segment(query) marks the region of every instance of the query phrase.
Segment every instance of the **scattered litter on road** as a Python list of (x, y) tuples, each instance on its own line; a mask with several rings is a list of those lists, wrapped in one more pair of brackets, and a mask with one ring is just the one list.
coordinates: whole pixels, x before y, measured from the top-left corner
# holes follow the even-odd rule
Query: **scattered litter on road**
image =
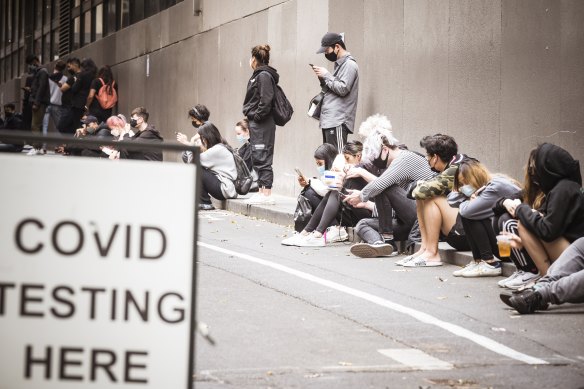
[(350, 362), (341, 361), (337, 363), (341, 366), (352, 366), (352, 363)]
[(446, 282), (448, 279), (447, 278), (437, 277), (439, 281), (444, 282)]
[(448, 298), (445, 296), (438, 296), (437, 299), (442, 300), (444, 300)]
[(507, 330), (504, 328), (496, 327), (492, 327), (491, 330), (497, 332), (504, 332)]
[(473, 297), (469, 294), (464, 295), (465, 298), (469, 298)]
[(310, 374), (304, 375), (304, 378), (317, 378), (322, 376), (321, 374), (315, 373), (314, 374)]

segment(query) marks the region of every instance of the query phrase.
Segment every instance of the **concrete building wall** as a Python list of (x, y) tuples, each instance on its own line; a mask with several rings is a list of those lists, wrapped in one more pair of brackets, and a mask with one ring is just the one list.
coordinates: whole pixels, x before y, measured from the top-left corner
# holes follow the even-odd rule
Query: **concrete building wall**
[[(322, 55), (315, 55), (322, 35), (328, 30), (345, 32), (347, 46), (360, 65), (360, 89), (357, 124), (373, 113), (385, 113), (392, 121), (396, 136), (416, 151), (421, 137), (437, 132), (448, 133), (457, 139), (461, 151), (479, 158), (493, 171), (502, 171), (521, 179), (528, 152), (539, 142), (548, 141), (567, 148), (577, 159), (584, 160), (584, 2), (579, 0), (338, 0), (201, 0), (202, 15), (195, 16), (193, 0), (185, 0), (179, 4), (71, 54), (81, 57), (90, 56), (99, 64), (112, 64), (120, 89), (119, 112), (127, 113), (135, 106), (145, 105), (151, 112), (151, 122), (161, 129), (166, 139), (174, 139), (174, 131), (194, 133), (185, 113), (193, 104), (202, 103), (210, 107), (212, 120), (234, 146), (233, 124), (240, 119), (246, 84), (251, 72), (248, 65), (251, 47), (262, 42), (271, 44), (272, 65), (281, 73), (281, 84), (295, 108), (295, 115), (287, 127), (277, 129), (275, 163), (275, 192), (293, 196), (298, 190), (292, 168), (298, 167), (309, 175), (314, 174), (313, 151), (322, 141), (318, 123), (305, 115), (308, 102), (320, 89), (308, 63), (331, 66)], [(19, 91), (16, 81), (0, 85), (0, 101), (17, 100)], [(177, 159), (178, 155), (168, 154), (165, 159)]]

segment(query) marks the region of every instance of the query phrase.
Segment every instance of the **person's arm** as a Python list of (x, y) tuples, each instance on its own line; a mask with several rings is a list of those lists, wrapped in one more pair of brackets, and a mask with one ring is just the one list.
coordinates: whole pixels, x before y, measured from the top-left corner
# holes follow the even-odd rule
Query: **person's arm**
[(343, 97), (349, 94), (358, 76), (358, 68), (355, 62), (348, 58), (343, 64), (335, 76), (329, 72), (326, 73), (323, 78), (326, 86), (330, 91), (339, 96)]
[(458, 165), (454, 166), (451, 166), (441, 173), (433, 178), (432, 179), (420, 182), (418, 184), (412, 193), (413, 197), (417, 200), (424, 200), (447, 194), (452, 188), (454, 181), (454, 176), (458, 168)]
[(564, 235), (566, 229), (573, 221), (576, 216), (576, 210), (575, 205), (580, 201), (581, 193), (578, 185), (574, 182), (566, 180), (562, 180), (547, 194), (545, 214), (543, 215), (526, 204), (522, 204), (518, 205), (515, 211), (517, 217), (525, 227), (546, 242), (550, 242)]
[(260, 72), (256, 78), (256, 81), (259, 95), (259, 103), (257, 108), (253, 119), (255, 122), (259, 122), (263, 120), (271, 111), (272, 107), (272, 102), (274, 97), (275, 89), (275, 84), (273, 80), (271, 75), (266, 72)]
[(95, 93), (96, 95), (96, 90), (93, 88), (91, 88), (87, 97), (85, 108), (86, 106), (86, 109), (89, 109), (94, 99)]
[(410, 168), (407, 163), (406, 158), (402, 156), (398, 156), (382, 174), (364, 187), (361, 194), (361, 201), (367, 201), (371, 198), (375, 197), (385, 190), (393, 185), (397, 184), (401, 178), (409, 176), (409, 172), (408, 171)]
[(500, 196), (496, 190), (492, 185), (488, 185), (478, 196), (471, 196), (471, 199), (460, 204), (459, 208), (461, 216), (472, 220), (479, 220), (486, 219), (494, 215), (493, 208)]

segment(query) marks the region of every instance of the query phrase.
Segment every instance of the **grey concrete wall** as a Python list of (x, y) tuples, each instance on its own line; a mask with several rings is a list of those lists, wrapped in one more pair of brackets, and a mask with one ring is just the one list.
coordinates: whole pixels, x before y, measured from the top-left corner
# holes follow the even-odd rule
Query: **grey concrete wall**
[[(91, 56), (100, 65), (107, 63), (113, 66), (120, 88), (119, 111), (127, 113), (135, 106), (144, 105), (151, 111), (151, 122), (161, 129), (166, 139), (174, 139), (174, 131), (194, 133), (185, 113), (195, 103), (205, 103), (212, 111), (212, 118), (227, 139), (234, 145), (233, 124), (240, 119), (246, 83), (251, 73), (248, 64), (251, 46), (268, 42), (272, 47), (272, 64), (281, 73), (281, 84), (295, 107), (295, 116), (287, 126), (277, 130), (275, 162), (275, 192), (292, 195), (299, 191), (292, 170), (297, 166), (310, 175), (315, 172), (312, 153), (322, 141), (318, 123), (305, 115), (308, 102), (319, 90), (318, 83), (307, 64), (312, 63), (332, 67), (323, 56), (314, 54), (322, 36), (327, 30), (345, 32), (348, 49), (356, 57), (360, 67), (360, 97), (357, 115), (357, 124), (373, 113), (385, 113), (391, 120), (397, 137), (417, 151), (420, 137), (437, 132), (449, 133), (456, 138), (462, 151), (481, 159), (494, 171), (502, 171), (521, 179), (528, 151), (539, 142), (548, 141), (567, 148), (577, 159), (584, 160), (584, 0), (362, 0), (202, 0), (202, 16), (193, 15), (193, 0), (185, 0), (172, 8), (73, 53), (78, 57)], [(18, 82), (0, 84), (0, 101), (19, 100)], [(166, 159), (175, 160), (177, 155), (167, 154)]]

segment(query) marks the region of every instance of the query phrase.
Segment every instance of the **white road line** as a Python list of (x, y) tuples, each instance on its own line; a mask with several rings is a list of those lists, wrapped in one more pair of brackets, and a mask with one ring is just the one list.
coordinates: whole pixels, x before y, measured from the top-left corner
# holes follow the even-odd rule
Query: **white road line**
[(420, 350), (414, 349), (379, 349), (378, 352), (411, 368), (417, 370), (449, 370), (453, 368), (453, 365), (449, 363), (436, 358), (429, 355)]
[(421, 322), (439, 327), (455, 335), (469, 340), (481, 346), (498, 354), (529, 364), (549, 364), (544, 360), (521, 353), (491, 339), (475, 333), (460, 326), (440, 320), (432, 315), (410, 308), (362, 291), (322, 278), (279, 264), (237, 252), (225, 249), (202, 242), (197, 242), (199, 246), (207, 248), (211, 250), (233, 256), (283, 272), (362, 299), (386, 308), (408, 315)]

